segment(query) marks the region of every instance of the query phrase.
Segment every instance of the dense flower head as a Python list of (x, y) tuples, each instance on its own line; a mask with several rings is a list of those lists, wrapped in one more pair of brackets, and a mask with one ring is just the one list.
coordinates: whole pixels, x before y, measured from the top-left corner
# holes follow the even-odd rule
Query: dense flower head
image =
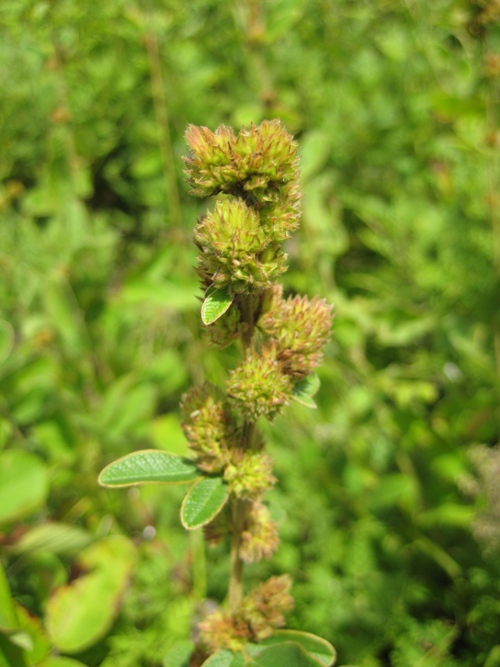
[(284, 613), (293, 608), (293, 599), (290, 594), (291, 578), (287, 575), (272, 577), (267, 581), (260, 585), (244, 598), (239, 608), (232, 614), (222, 609), (218, 609), (207, 616), (198, 626), (201, 642), (212, 654), (221, 649), (225, 649), (236, 652), (242, 649), (246, 643), (260, 641), (270, 636), (274, 630), (284, 626), (285, 622)]
[(202, 621), (198, 625), (199, 636), (201, 644), (208, 649), (209, 653), (212, 654), (221, 649), (237, 652), (243, 648), (245, 644), (251, 640), (251, 629), (249, 625), (243, 618), (232, 615), (226, 610), (219, 608), (212, 612)]
[(257, 211), (247, 206), (243, 199), (218, 200), (214, 210), (200, 220), (195, 230), (194, 239), (201, 252), (198, 258), (199, 272), (204, 284), (208, 279), (217, 287), (228, 287), (235, 293), (252, 291), (254, 289), (263, 289), (271, 285), (271, 281), (286, 270), (286, 256), (270, 239), (261, 223)]
[(285, 625), (284, 613), (292, 609), (294, 604), (293, 598), (290, 594), (291, 584), (291, 578), (287, 575), (273, 576), (267, 581), (259, 585), (247, 596), (243, 600), (239, 612), (251, 628), (252, 637), (257, 641), (262, 640), (271, 635), (274, 630)]
[(228, 485), (229, 491), (232, 495), (238, 498), (248, 500), (258, 500), (263, 494), (275, 484), (276, 480), (272, 474), (273, 462), (271, 457), (264, 452), (248, 450), (244, 451), (240, 450), (234, 450), (231, 459), (224, 471), (224, 479)]
[(300, 378), (307, 375), (323, 361), (323, 349), (330, 337), (333, 319), (332, 307), (319, 297), (310, 298), (298, 295), (283, 300), (281, 287), (275, 286), (270, 304), (266, 312), (259, 320), (259, 328), (274, 339), (277, 349), (277, 358), (280, 362), (284, 372), (296, 378)]
[(181, 406), (182, 414), (182, 428), (190, 446), (197, 456), (196, 464), (200, 469), (209, 473), (221, 473), (230, 459), (230, 452), (234, 448), (236, 439), (236, 426), (220, 392), (212, 384), (206, 383), (202, 386), (191, 388), (182, 398)]
[(214, 133), (205, 127), (188, 126), (185, 137), (191, 151), (185, 158), (187, 180), (193, 188), (193, 194), (204, 197), (223, 192), (236, 195), (246, 192), (251, 193), (258, 199), (266, 190), (298, 179), (298, 166), (297, 145), (280, 120), (263, 121), (259, 126), (252, 124), (249, 129), (242, 129), (236, 137), (232, 129), (222, 125)]
[(245, 523), (242, 533), (239, 554), (241, 559), (247, 563), (251, 563), (270, 558), (276, 551), (279, 543), (277, 527), (275, 522), (270, 518), (268, 508), (260, 502), (254, 502), (246, 516)]
[(259, 354), (250, 355), (246, 360), (230, 373), (227, 385), (227, 392), (236, 411), (240, 412), (245, 419), (256, 421), (262, 414), (271, 420), (288, 404), (292, 394), (293, 385), (290, 377), (282, 372), (281, 366), (277, 358), (277, 349), (272, 345), (261, 349)]
[(266, 230), (267, 235), (276, 243), (280, 243), (289, 238), (294, 231), (298, 228), (300, 219), (300, 210), (301, 194), (298, 182), (290, 182), (274, 190), (268, 191), (260, 207), (259, 212), (261, 223)]
[(208, 327), (206, 330), (212, 344), (222, 350), (240, 337), (241, 331), (241, 315), (237, 307), (231, 308)]
[(186, 180), (193, 188), (193, 194), (203, 197), (210, 196), (218, 192), (225, 191), (240, 179), (240, 175), (232, 164), (233, 147), (236, 139), (232, 128), (222, 125), (214, 132), (203, 126), (188, 125), (185, 135), (186, 140), (191, 149), (190, 153), (184, 157), (186, 168)]

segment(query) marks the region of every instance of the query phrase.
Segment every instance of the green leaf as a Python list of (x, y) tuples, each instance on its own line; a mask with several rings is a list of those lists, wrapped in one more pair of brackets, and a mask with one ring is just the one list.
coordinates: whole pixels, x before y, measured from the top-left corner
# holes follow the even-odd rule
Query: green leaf
[(212, 286), (206, 292), (205, 299), (202, 306), (201, 313), (202, 320), (205, 325), (211, 324), (223, 315), (229, 308), (233, 302), (234, 296), (230, 294), (227, 288), (221, 288), (217, 289)]
[(198, 470), (191, 461), (175, 456), (167, 452), (156, 450), (140, 450), (119, 459), (105, 467), (101, 472), (98, 479), (99, 485), (107, 487), (121, 487), (145, 483), (180, 483), (194, 480), (201, 475)]
[(194, 643), (190, 640), (179, 640), (174, 645), (166, 654), (164, 657), (163, 664), (169, 667), (188, 667), (191, 654), (195, 648)]
[(308, 376), (294, 385), (292, 397), (295, 401), (309, 408), (316, 409), (317, 405), (312, 398), (317, 392), (320, 386), (320, 381), (318, 376), (314, 374)]
[(240, 667), (237, 658), (244, 656), (245, 667), (330, 667), (334, 664), (336, 657), (335, 649), (329, 642), (312, 634), (298, 631), (286, 630), (277, 632), (257, 645), (253, 644), (247, 645), (242, 653), (234, 655), (227, 651), (220, 651), (204, 663), (203, 667)]
[(14, 521), (24, 517), (36, 511), (45, 501), (48, 491), (48, 474), (46, 466), (35, 455), (22, 451), (14, 450), (0, 451), (0, 524)]
[(43, 663), (42, 667), (85, 667), (84, 664), (74, 659), (63, 656), (53, 656)]
[(252, 657), (250, 661), (246, 663), (249, 667), (318, 667), (322, 665), (333, 663), (326, 663), (321, 660), (317, 659), (315, 655), (309, 654), (301, 644), (294, 641), (288, 641), (266, 646), (260, 645), (257, 647), (252, 647)]
[(6, 576), (2, 566), (0, 565), (0, 632), (11, 632), (14, 630), (19, 628), (19, 624), (14, 605), (11, 595)]
[(0, 667), (28, 667), (29, 664), (24, 651), (13, 643), (6, 637), (0, 633)]
[(269, 646), (280, 643), (293, 641), (301, 645), (303, 649), (325, 667), (329, 667), (334, 664), (336, 657), (336, 652), (333, 646), (327, 641), (315, 635), (305, 632), (290, 630), (282, 630), (276, 632), (268, 638), (263, 641), (261, 645)]
[(82, 553), (79, 564), (82, 569), (90, 572), (56, 591), (49, 600), (46, 607), (46, 627), (53, 644), (61, 651), (67, 653), (76, 653), (92, 645), (108, 632), (120, 607), (120, 601), (127, 586), (135, 561), (136, 552), (132, 543), (123, 536), (116, 535), (107, 538), (89, 547)]
[[(17, 603), (16, 610), (19, 621), (20, 627), (25, 636), (24, 643), (25, 647), (29, 646), (29, 659), (31, 665), (45, 665), (45, 661), (49, 656), (53, 648), (40, 619), (29, 612)], [(16, 643), (23, 649), (23, 638), (18, 635)], [(21, 638), (21, 644), (18, 642)]]
[(227, 487), (221, 478), (217, 477), (215, 478), (204, 478), (195, 483), (188, 492), (182, 504), (181, 511), (181, 522), (185, 528), (191, 530), (202, 526), (210, 522), (220, 511), (226, 502), (228, 497), (228, 492)]
[(202, 667), (231, 667), (233, 660), (235, 656), (231, 651), (225, 650), (219, 650), (203, 662)]
[(12, 548), (15, 553), (24, 553), (22, 554), (48, 552), (64, 555), (80, 552), (83, 548), (87, 547), (92, 540), (91, 535), (83, 529), (78, 527), (54, 522), (36, 526), (24, 534)]

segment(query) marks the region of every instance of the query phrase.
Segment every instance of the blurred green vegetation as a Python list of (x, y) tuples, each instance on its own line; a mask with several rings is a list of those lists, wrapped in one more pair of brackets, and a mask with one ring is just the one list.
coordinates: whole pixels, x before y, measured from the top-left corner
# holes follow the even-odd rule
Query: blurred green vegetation
[(113, 493), (96, 487), (97, 471), (116, 457), (146, 446), (185, 452), (177, 407), (183, 390), (205, 378), (219, 382), (234, 353), (211, 351), (201, 329), (191, 230), (205, 204), (189, 197), (181, 174), (186, 123), (239, 126), (279, 116), (301, 144), (304, 201), (302, 228), (287, 247), (291, 268), (284, 278), (286, 290), (324, 296), (336, 306), (335, 334), (322, 370), (318, 412), (294, 405), (266, 431), (281, 484), (270, 494), (273, 515), (279, 522), (282, 546), (271, 562), (248, 567), (247, 580), (288, 571), (295, 579), (296, 610), (289, 616), (289, 627), (315, 632), (336, 645), (340, 663), (369, 667), (499, 666), (500, 662), (500, 553), (485, 539), (477, 543), (472, 530), (485, 512), (500, 524), (499, 496), (479, 469), (472, 497), (463, 493), (460, 481), (472, 473), (467, 451), (479, 442), (496, 454), (500, 428), (500, 99), (500, 10), (497, 0), (192, 0), (86, 0), (2, 0), (0, 11), (0, 501), (0, 667), (184, 666), (194, 620), (209, 599), (223, 599), (228, 568), (224, 546), (204, 553), (201, 535), (185, 535), (177, 519), (183, 489), (154, 487)]

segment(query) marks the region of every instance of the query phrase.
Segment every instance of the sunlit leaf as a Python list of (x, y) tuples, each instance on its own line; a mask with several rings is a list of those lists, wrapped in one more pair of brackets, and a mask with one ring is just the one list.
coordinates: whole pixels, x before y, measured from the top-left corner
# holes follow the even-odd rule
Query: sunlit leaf
[(202, 321), (206, 325), (212, 324), (230, 308), (234, 298), (225, 287), (217, 289), (211, 286), (207, 291), (202, 307), (201, 312)]
[(331, 644), (324, 639), (312, 634), (304, 632), (291, 630), (281, 630), (275, 632), (268, 638), (263, 641), (262, 645), (270, 646), (279, 643), (292, 641), (300, 644), (306, 652), (321, 663), (325, 667), (329, 667), (334, 664), (336, 656), (335, 650)]
[(317, 375), (312, 374), (295, 384), (293, 389), (292, 398), (297, 402), (309, 408), (316, 409), (317, 406), (312, 397), (316, 394), (320, 386), (320, 381)]
[(59, 588), (48, 601), (46, 609), (46, 627), (54, 645), (64, 653), (76, 653), (93, 644), (109, 630), (118, 611), (121, 598), (129, 579), (135, 560), (135, 550), (132, 543), (123, 536), (115, 535), (93, 545), (82, 553), (79, 563), (84, 570), (91, 570), (89, 573), (72, 581), (69, 585)]
[(100, 474), (98, 480), (102, 486), (111, 487), (120, 487), (148, 483), (180, 483), (194, 480), (201, 475), (195, 465), (190, 461), (163, 451), (155, 450), (140, 450), (119, 459), (105, 467)]
[(0, 524), (17, 520), (30, 514), (35, 511), (44, 503), (48, 490), (48, 473), (46, 467), (37, 456), (27, 452), (16, 450), (0, 451)]
[(221, 478), (205, 478), (195, 483), (186, 496), (183, 502), (181, 510), (181, 520), (184, 527), (188, 529), (194, 529), (202, 526), (208, 523), (217, 515), (224, 505), (228, 497), (228, 492), (227, 487)]

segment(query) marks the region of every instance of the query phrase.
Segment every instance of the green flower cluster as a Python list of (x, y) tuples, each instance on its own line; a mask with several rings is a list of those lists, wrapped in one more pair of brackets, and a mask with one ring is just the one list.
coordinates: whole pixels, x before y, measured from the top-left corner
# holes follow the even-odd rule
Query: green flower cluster
[[(198, 249), (198, 272), (204, 296), (202, 315), (212, 342), (222, 348), (239, 339), (242, 347), (242, 362), (229, 372), (225, 394), (209, 384), (189, 391), (182, 399), (182, 426), (194, 454), (196, 464), (203, 473), (220, 477), (227, 487), (229, 501), (204, 529), (206, 538), (212, 545), (231, 535), (232, 564), (252, 563), (271, 556), (278, 547), (277, 528), (261, 498), (275, 483), (272, 460), (265, 450), (255, 424), (261, 416), (272, 421), (309, 384), (302, 382), (321, 362), (332, 327), (332, 308), (322, 299), (297, 296), (284, 299), (276, 280), (286, 269), (286, 256), (280, 246), (298, 226), (300, 215), (300, 197), (297, 146), (280, 121), (275, 120), (235, 132), (223, 125), (214, 132), (205, 127), (189, 126), (185, 135), (191, 150), (185, 158), (187, 180), (196, 196), (219, 195), (213, 209), (199, 219), (193, 236)], [(292, 607), (289, 577), (273, 577), (244, 598), (236, 586), (229, 593), (230, 610), (217, 610), (199, 624), (202, 645), (211, 652), (223, 648), (238, 652), (246, 642), (262, 640), (284, 623), (283, 612)], [(232, 569), (233, 583), (242, 574)]]
[(236, 411), (239, 411), (247, 420), (256, 421), (262, 414), (271, 420), (290, 402), (293, 389), (291, 377), (285, 374), (278, 360), (276, 347), (272, 344), (268, 347), (262, 347), (259, 353), (250, 356), (234, 370), (230, 373), (227, 385), (227, 392)]
[[(297, 145), (279, 120), (264, 121), (260, 126), (251, 125), (250, 129), (242, 129), (237, 136), (231, 128), (222, 125), (214, 133), (205, 127), (188, 126), (185, 136), (191, 151), (184, 159), (186, 166), (186, 180), (193, 188), (193, 194), (202, 197), (210, 196), (221, 192), (238, 196), (248, 197), (259, 206), (277, 200), (275, 195), (279, 188), (288, 183), (297, 182), (298, 168)], [(301, 197), (297, 191), (297, 198)]]
[(198, 271), (205, 289), (213, 284), (219, 288), (226, 287), (234, 294), (255, 292), (270, 287), (274, 279), (286, 270), (286, 256), (279, 245), (297, 228), (300, 216), (300, 197), (297, 146), (280, 121), (265, 121), (259, 126), (252, 125), (249, 130), (243, 130), (236, 136), (232, 129), (222, 126), (213, 132), (204, 127), (189, 126), (185, 136), (192, 151), (185, 157), (187, 181), (193, 186), (193, 194), (204, 197), (220, 193), (232, 195), (231, 199), (219, 200), (212, 212), (200, 219), (193, 237), (200, 250)]
[(254, 291), (271, 286), (273, 280), (286, 270), (286, 254), (272, 242), (261, 223), (258, 212), (244, 203), (243, 199), (218, 200), (214, 210), (200, 220), (195, 230), (194, 239), (201, 253), (199, 257), (199, 272), (205, 285), (213, 284), (216, 288), (227, 287), (234, 293)]
[(259, 500), (265, 492), (273, 486), (276, 480), (272, 474), (272, 459), (260, 449), (260, 443), (256, 437), (254, 446), (246, 449), (241, 449), (241, 433), (233, 413), (219, 390), (208, 382), (201, 387), (189, 390), (182, 398), (181, 404), (182, 418), (182, 429), (196, 458), (196, 464), (199, 469), (207, 473), (220, 475), (228, 485), (229, 492), (236, 498), (255, 501)]
[(231, 454), (238, 445), (236, 423), (228, 408), (223, 395), (218, 389), (209, 383), (205, 383), (201, 388), (194, 387), (182, 397), (181, 406), (183, 431), (192, 449), (196, 455), (196, 463), (198, 468), (210, 474), (221, 474), (231, 459)]
[(198, 626), (202, 644), (208, 648), (211, 654), (221, 649), (226, 649), (237, 652), (248, 642), (257, 642), (270, 636), (275, 629), (282, 627), (285, 623), (284, 613), (293, 609), (293, 599), (290, 594), (291, 578), (287, 575), (273, 577), (256, 588), (243, 599), (239, 608), (236, 613), (230, 614), (224, 610), (218, 609), (207, 616)]
[(333, 318), (332, 307), (319, 297), (314, 297), (310, 300), (305, 296), (297, 296), (283, 299), (281, 286), (275, 284), (273, 294), (267, 311), (259, 320), (258, 325), (261, 330), (275, 341), (277, 352), (277, 358), (284, 373), (298, 379), (305, 377), (321, 364), (323, 357), (323, 349), (330, 338)]

